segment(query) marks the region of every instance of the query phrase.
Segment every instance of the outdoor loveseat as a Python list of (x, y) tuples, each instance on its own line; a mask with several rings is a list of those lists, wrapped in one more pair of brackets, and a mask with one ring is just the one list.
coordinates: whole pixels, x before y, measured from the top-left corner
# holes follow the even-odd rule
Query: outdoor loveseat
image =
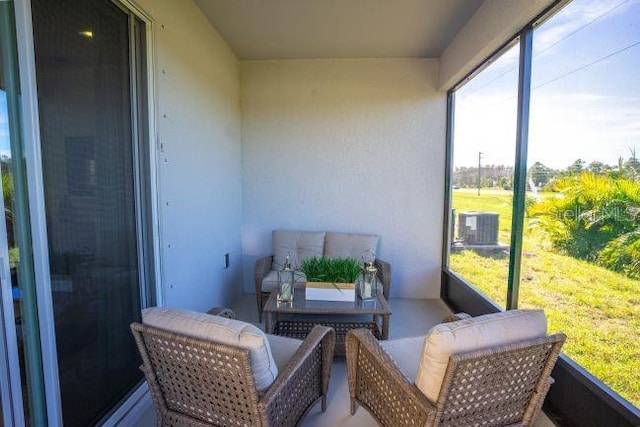
[[(272, 234), (273, 254), (258, 259), (255, 264), (255, 283), (257, 307), (260, 321), (262, 321), (262, 315), (263, 307), (272, 291), (278, 288), (278, 275), (277, 270), (282, 268), (288, 254), (293, 268), (298, 269), (304, 260), (315, 257), (327, 257), (331, 258), (350, 257), (360, 260), (364, 252), (369, 251), (376, 253), (379, 239), (378, 235), (347, 233), (274, 230)], [(385, 298), (388, 299), (391, 285), (391, 269), (390, 264), (376, 257), (375, 263), (378, 270), (378, 276)], [(306, 281), (301, 273), (296, 275), (296, 282), (301, 285)]]

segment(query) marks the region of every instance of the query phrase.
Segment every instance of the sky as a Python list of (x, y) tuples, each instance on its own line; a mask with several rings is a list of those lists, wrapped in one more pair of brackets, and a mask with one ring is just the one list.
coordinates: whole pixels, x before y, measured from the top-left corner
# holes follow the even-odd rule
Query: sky
[(0, 89), (0, 155), (8, 155), (10, 150), (9, 141), (9, 132), (8, 119), (6, 99), (6, 92)]
[[(563, 169), (579, 159), (617, 165), (619, 157), (630, 158), (633, 149), (640, 157), (640, 0), (575, 0), (534, 30), (532, 69), (532, 82), (528, 166), (538, 161), (552, 168)], [(519, 48), (517, 44), (456, 92), (454, 143), (454, 167), (478, 165), (478, 152), (482, 152), (482, 164), (515, 165), (516, 105)]]
[[(595, 160), (615, 166), (620, 156), (627, 159), (635, 148), (640, 157), (640, 0), (574, 0), (546, 22), (535, 29), (533, 42), (532, 85), (528, 165), (538, 162), (556, 169), (565, 168), (579, 158), (589, 163)], [(454, 166), (477, 166), (478, 152), (482, 152), (482, 164), (515, 165), (516, 105), (519, 48), (516, 44), (491, 65), (456, 92), (454, 143)], [(6, 94), (0, 89), (0, 155), (9, 153), (9, 135), (7, 117)]]

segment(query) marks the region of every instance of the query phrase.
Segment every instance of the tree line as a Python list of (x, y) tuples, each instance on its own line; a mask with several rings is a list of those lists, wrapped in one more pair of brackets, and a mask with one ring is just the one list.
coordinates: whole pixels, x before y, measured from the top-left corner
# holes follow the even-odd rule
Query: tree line
[[(528, 170), (528, 181), (538, 189), (544, 191), (553, 191), (553, 182), (566, 177), (577, 176), (584, 172), (590, 173), (597, 176), (608, 176), (612, 178), (620, 178), (635, 182), (640, 182), (640, 160), (636, 155), (635, 150), (631, 150), (631, 155), (626, 159), (619, 157), (617, 165), (611, 165), (596, 161), (588, 163), (582, 159), (578, 159), (564, 169), (553, 169), (540, 162), (533, 163)], [(499, 188), (507, 190), (513, 190), (514, 167), (502, 165), (482, 165), (480, 170), (476, 167), (456, 167), (453, 174), (452, 181), (454, 188), (477, 188), (479, 177), (481, 188)]]
[[(532, 164), (528, 171), (528, 184), (548, 194), (543, 197), (527, 197), (526, 213), (529, 227), (538, 230), (546, 236), (557, 251), (604, 267), (640, 280), (640, 162), (634, 149), (628, 159), (619, 158), (617, 166), (595, 161), (588, 163), (581, 159), (575, 161), (566, 168), (559, 170), (548, 167), (539, 162)], [(477, 188), (479, 177), (481, 187), (511, 190), (514, 170), (512, 166), (488, 165), (479, 169), (475, 167), (461, 167), (454, 169), (452, 185), (456, 188)]]

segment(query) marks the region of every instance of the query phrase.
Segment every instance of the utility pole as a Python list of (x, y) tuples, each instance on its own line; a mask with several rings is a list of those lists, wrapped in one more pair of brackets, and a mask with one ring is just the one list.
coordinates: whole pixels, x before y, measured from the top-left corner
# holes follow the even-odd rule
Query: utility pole
[(483, 153), (482, 152), (478, 152), (478, 178), (477, 182), (478, 192), (478, 196), (480, 196), (481, 186), (481, 161)]

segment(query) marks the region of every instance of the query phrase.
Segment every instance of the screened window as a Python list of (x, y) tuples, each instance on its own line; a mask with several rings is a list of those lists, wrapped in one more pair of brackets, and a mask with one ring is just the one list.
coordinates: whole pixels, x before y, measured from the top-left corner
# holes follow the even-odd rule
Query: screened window
[(516, 124), (517, 115), (518, 67), (519, 47), (516, 40), (503, 54), (457, 91), (455, 97), (454, 135), (452, 181), (452, 243), (449, 267), (464, 278), (501, 307), (506, 307), (506, 293), (509, 269), (507, 251), (511, 233)]
[(531, 184), (524, 240), (519, 306), (545, 308), (552, 329), (564, 331), (570, 338), (563, 349), (566, 354), (636, 406), (640, 405), (640, 235), (640, 76), (640, 31), (638, 27), (640, 2), (576, 0), (533, 31), (533, 43), (528, 173)]
[[(563, 331), (569, 336), (563, 352), (637, 408), (640, 403), (640, 152), (640, 35), (638, 28), (639, 3), (632, 1), (576, 0), (519, 34), (523, 40), (533, 40), (531, 46), (523, 41), (524, 65), (530, 60), (532, 77), (518, 77), (517, 45), (453, 91), (450, 174), (450, 204), (455, 222), (445, 269), (501, 308), (543, 308), (548, 316), (550, 331)], [(480, 236), (491, 236), (496, 225), (481, 216), (487, 213), (499, 213), (498, 241), (474, 242)], [(516, 147), (528, 154), (522, 165), (516, 164)], [(512, 176), (526, 176), (521, 186), (513, 185)], [(514, 214), (519, 199), (523, 204), (523, 214)], [(520, 86), (522, 108), (518, 108), (518, 86)]]

